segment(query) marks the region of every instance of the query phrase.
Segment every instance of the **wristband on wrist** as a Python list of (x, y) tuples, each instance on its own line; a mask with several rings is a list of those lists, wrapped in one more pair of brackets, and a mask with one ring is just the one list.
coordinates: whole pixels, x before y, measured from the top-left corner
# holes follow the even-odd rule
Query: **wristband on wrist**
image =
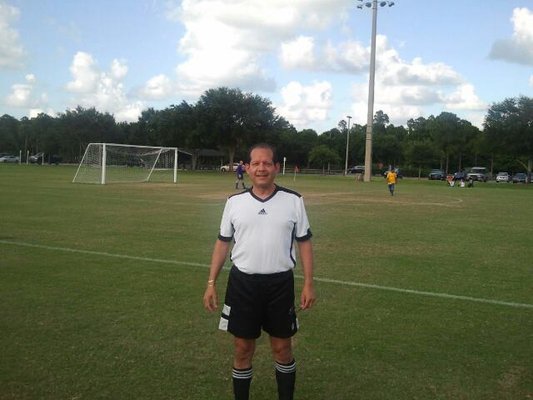
[(215, 280), (213, 279), (211, 279), (207, 281), (207, 286), (209, 287), (214, 286), (215, 282)]

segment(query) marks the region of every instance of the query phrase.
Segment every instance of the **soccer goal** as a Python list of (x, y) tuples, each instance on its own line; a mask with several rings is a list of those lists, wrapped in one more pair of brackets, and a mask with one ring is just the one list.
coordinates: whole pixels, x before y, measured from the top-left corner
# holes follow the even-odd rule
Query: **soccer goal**
[(100, 184), (156, 181), (177, 183), (178, 148), (172, 147), (157, 147), (104, 143), (90, 143), (87, 147), (72, 182), (77, 183), (89, 183)]

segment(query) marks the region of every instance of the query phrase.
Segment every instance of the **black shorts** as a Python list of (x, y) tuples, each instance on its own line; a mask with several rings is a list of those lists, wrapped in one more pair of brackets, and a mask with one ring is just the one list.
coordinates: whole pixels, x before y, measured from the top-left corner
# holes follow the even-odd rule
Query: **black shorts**
[(298, 322), (294, 305), (294, 278), (292, 270), (280, 273), (270, 274), (247, 274), (240, 271), (234, 265), (230, 271), (225, 300), (219, 325), (219, 329), (227, 331), (240, 338), (253, 339), (260, 337), (262, 329), (272, 337), (287, 338), (291, 337), (298, 331)]

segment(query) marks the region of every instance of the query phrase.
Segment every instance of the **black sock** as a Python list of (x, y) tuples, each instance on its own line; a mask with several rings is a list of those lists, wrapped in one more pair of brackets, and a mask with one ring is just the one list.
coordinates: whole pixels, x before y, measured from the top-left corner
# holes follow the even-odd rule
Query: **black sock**
[(282, 364), (277, 361), (275, 365), (276, 371), (276, 379), (278, 387), (278, 392), (279, 400), (293, 400), (294, 390), (295, 386), (296, 372), (296, 364), (294, 359), (293, 361), (287, 364)]
[(245, 369), (238, 369), (234, 367), (232, 371), (233, 383), (234, 396), (235, 400), (249, 400), (249, 394), (250, 386), (253, 374), (253, 370), (252, 367)]

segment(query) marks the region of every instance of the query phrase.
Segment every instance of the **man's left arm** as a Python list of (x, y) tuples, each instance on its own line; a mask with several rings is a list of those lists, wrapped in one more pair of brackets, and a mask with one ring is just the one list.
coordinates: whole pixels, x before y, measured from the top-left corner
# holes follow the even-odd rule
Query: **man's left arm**
[(301, 296), (301, 301), (300, 308), (303, 310), (310, 308), (314, 305), (316, 298), (313, 279), (313, 264), (314, 262), (312, 244), (311, 240), (306, 240), (304, 241), (298, 241), (299, 254), (304, 276), (304, 281)]

